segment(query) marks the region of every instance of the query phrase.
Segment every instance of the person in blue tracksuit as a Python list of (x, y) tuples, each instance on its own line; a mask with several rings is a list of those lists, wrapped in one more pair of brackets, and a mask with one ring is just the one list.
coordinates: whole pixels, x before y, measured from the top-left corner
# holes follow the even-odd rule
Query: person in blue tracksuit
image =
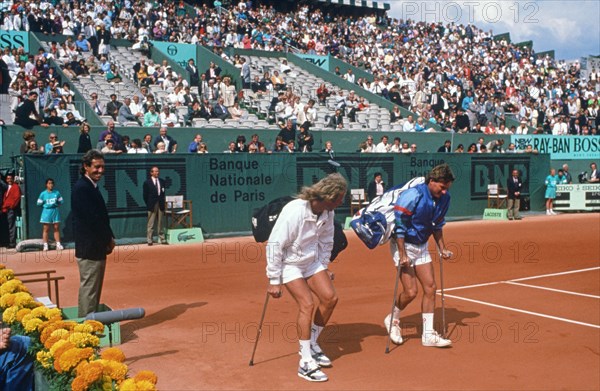
[(423, 327), (422, 342), (423, 346), (438, 347), (450, 346), (451, 341), (440, 336), (434, 329), (433, 322), (436, 288), (432, 260), (427, 248), (428, 238), (433, 236), (444, 258), (449, 258), (452, 254), (446, 247), (443, 236), (443, 228), (445, 224), (445, 216), (448, 210), (450, 202), (450, 195), (448, 191), (455, 179), (453, 172), (447, 164), (442, 164), (433, 168), (426, 178), (425, 183), (418, 185), (403, 192), (397, 198), (394, 209), (395, 217), (395, 225), (394, 236), (390, 242), (393, 259), (396, 265), (400, 264), (400, 281), (403, 287), (392, 313), (385, 318), (384, 323), (392, 341), (397, 344), (403, 343), (400, 324), (400, 313), (417, 295), (418, 291), (417, 280), (419, 281), (424, 292), (422, 302)]
[(54, 236), (56, 243), (56, 250), (61, 251), (63, 247), (60, 242), (60, 236), (59, 225), (61, 220), (60, 216), (59, 207), (64, 202), (60, 192), (54, 189), (54, 180), (49, 177), (46, 181), (46, 190), (42, 191), (39, 196), (37, 201), (37, 205), (43, 207), (40, 221), (43, 225), (43, 250), (48, 251), (48, 239), (50, 228), (50, 226), (53, 226), (54, 232)]
[(0, 390), (9, 391), (29, 391), (33, 390), (34, 382), (33, 369), (33, 359), (27, 352), (30, 345), (30, 338), (25, 336), (16, 335), (12, 337), (10, 328), (4, 326), (0, 323)]

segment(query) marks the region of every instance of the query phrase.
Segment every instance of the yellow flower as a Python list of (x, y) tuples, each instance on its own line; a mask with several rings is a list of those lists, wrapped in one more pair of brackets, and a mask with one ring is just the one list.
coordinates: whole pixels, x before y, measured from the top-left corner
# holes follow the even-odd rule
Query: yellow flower
[[(63, 352), (58, 359), (58, 372), (65, 372), (69, 371), (77, 366), (82, 360), (86, 360), (93, 355), (93, 348), (72, 348)], [(56, 360), (55, 362), (55, 369), (56, 367)]]
[(138, 372), (134, 377), (135, 380), (139, 382), (140, 381), (148, 381), (152, 383), (152, 384), (156, 384), (158, 380), (157, 376), (154, 372), (146, 370), (141, 370), (143, 371)]
[(32, 319), (25, 323), (24, 325), (25, 331), (30, 333), (34, 331), (36, 331), (38, 326), (44, 322), (40, 319), (35, 318), (37, 319)]
[(146, 380), (144, 380), (136, 382), (136, 390), (145, 391), (155, 391), (156, 389), (155, 384), (152, 383)]
[(16, 295), (13, 293), (7, 293), (9, 294), (5, 294), (1, 295), (0, 300), (0, 308), (7, 308), (13, 306), (15, 302)]
[(21, 309), (17, 312), (16, 319), (17, 321), (22, 322), (24, 316), (30, 313), (32, 309), (24, 308), (22, 309)]
[(15, 305), (17, 305), (23, 307), (30, 307), (34, 306), (35, 301), (31, 295), (27, 292), (20, 291), (22, 292), (19, 292), (15, 293)]
[(46, 315), (47, 308), (44, 306), (40, 307), (38, 307), (32, 310), (31, 312), (31, 316), (34, 317), (38, 318), (45, 317)]
[(88, 333), (72, 332), (67, 339), (71, 342), (77, 347), (94, 346), (98, 346), (100, 341), (98, 337), (95, 336)]
[(36, 357), (37, 361), (41, 363), (41, 365), (45, 368), (50, 368), (52, 365), (50, 361), (52, 357), (52, 355), (47, 351), (43, 351), (43, 350), (37, 352)]
[(125, 364), (114, 361), (106, 360), (102, 359), (97, 361), (99, 361), (103, 364), (104, 368), (104, 374), (110, 377), (115, 380), (120, 381), (124, 380), (128, 372), (128, 368)]
[(21, 281), (17, 279), (13, 279), (8, 281), (0, 286), (0, 295), (3, 295), (8, 293), (23, 292), (28, 292), (27, 288), (23, 285)]
[(16, 320), (16, 316), (19, 309), (19, 308), (15, 306), (11, 306), (4, 310), (2, 317), (3, 322), (9, 324), (13, 324)]
[(136, 386), (136, 382), (135, 380), (130, 378), (125, 380), (120, 384), (119, 389), (121, 391), (135, 391), (137, 390)]
[(77, 367), (77, 376), (83, 378), (89, 384), (94, 383), (102, 377), (103, 373), (103, 365), (96, 361), (88, 362), (83, 360)]
[(88, 320), (84, 321), (85, 326), (86, 325), (90, 325), (93, 329), (94, 332), (102, 333), (104, 330), (104, 325), (100, 322), (93, 320)]
[(68, 341), (62, 339), (55, 342), (49, 349), (50, 353), (51, 353), (56, 361), (58, 355), (59, 350), (61, 352), (67, 349), (74, 347), (72, 343)]
[(78, 332), (87, 333), (91, 333), (94, 331), (92, 326), (88, 324), (78, 324), (74, 327), (73, 331)]
[(113, 389), (113, 380), (109, 377), (104, 375), (102, 385), (102, 390), (105, 391), (112, 391)]
[(121, 362), (121, 363), (125, 361), (125, 357), (124, 353), (118, 348), (112, 347), (106, 349), (102, 351), (101, 355), (102, 359), (115, 361), (117, 362)]

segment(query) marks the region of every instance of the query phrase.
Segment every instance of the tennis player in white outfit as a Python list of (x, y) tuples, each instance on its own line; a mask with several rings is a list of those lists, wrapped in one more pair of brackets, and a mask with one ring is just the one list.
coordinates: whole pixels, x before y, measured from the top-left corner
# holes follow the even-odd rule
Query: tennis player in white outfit
[[(297, 323), (301, 357), (297, 375), (309, 381), (321, 382), (328, 380), (327, 375), (319, 368), (331, 366), (331, 360), (325, 355), (317, 342), (318, 337), (330, 318), (338, 300), (332, 281), (334, 275), (328, 269), (334, 237), (334, 209), (343, 203), (347, 189), (347, 182), (339, 173), (329, 175), (310, 187), (304, 187), (300, 192), (297, 199), (290, 202), (282, 210), (269, 238), (267, 246), (267, 276), (269, 280), (268, 293), (275, 298), (281, 297), (284, 285), (298, 304), (299, 308)], [(318, 303), (314, 302), (312, 292), (318, 297)]]

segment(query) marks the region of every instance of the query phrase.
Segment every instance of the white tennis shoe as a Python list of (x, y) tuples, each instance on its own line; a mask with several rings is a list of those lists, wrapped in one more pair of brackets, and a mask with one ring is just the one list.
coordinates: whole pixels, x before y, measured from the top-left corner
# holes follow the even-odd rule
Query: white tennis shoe
[(306, 380), (314, 382), (324, 382), (328, 380), (327, 375), (321, 371), (320, 367), (315, 360), (312, 359), (308, 361), (304, 361), (300, 360), (298, 371), (298, 376)]
[(312, 345), (311, 343), (311, 355), (320, 367), (329, 367), (333, 366), (331, 361), (324, 353), (321, 349), (319, 345)]
[(445, 347), (449, 346), (453, 343), (450, 339), (446, 339), (439, 335), (436, 331), (432, 331), (422, 336), (422, 345), (428, 347)]
[[(395, 344), (400, 345), (403, 343), (403, 339), (401, 333), (400, 321), (397, 319), (392, 320), (392, 314), (388, 314), (388, 315), (384, 320), (384, 324), (386, 328), (386, 332), (389, 332), (391, 341)], [(390, 322), (392, 323), (390, 332)]]

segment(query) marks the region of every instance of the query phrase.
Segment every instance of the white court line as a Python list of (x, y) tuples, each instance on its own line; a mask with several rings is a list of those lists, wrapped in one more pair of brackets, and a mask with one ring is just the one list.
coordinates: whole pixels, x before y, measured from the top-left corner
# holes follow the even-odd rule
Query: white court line
[(456, 299), (475, 303), (483, 305), (512, 311), (545, 318), (566, 322), (598, 329), (600, 329), (600, 325), (592, 324), (554, 316), (549, 315), (520, 309), (516, 308), (499, 305), (495, 304), (472, 299), (462, 297), (453, 295), (444, 295)]
[(515, 282), (541, 278), (546, 277), (565, 275), (570, 274), (583, 272), (596, 270), (600, 269), (600, 267), (593, 267), (591, 268), (581, 269), (569, 271), (547, 274), (540, 275), (521, 278), (509, 280), (505, 280), (485, 283), (470, 285), (456, 287), (450, 288), (445, 288), (444, 291), (449, 291), (479, 287), (495, 285), (505, 283)]
[(554, 273), (541, 275), (522, 278), (510, 280), (510, 282), (522, 281), (546, 277), (565, 275), (570, 274), (582, 272), (591, 271), (600, 269), (600, 267), (593, 267), (591, 268), (581, 269), (563, 272)]
[(527, 284), (520, 283), (512, 281), (506, 281), (505, 283), (507, 284), (520, 286), (550, 291), (579, 296), (592, 298), (596, 299), (600, 299), (600, 296), (594, 295), (575, 292), (558, 289), (546, 287)]

